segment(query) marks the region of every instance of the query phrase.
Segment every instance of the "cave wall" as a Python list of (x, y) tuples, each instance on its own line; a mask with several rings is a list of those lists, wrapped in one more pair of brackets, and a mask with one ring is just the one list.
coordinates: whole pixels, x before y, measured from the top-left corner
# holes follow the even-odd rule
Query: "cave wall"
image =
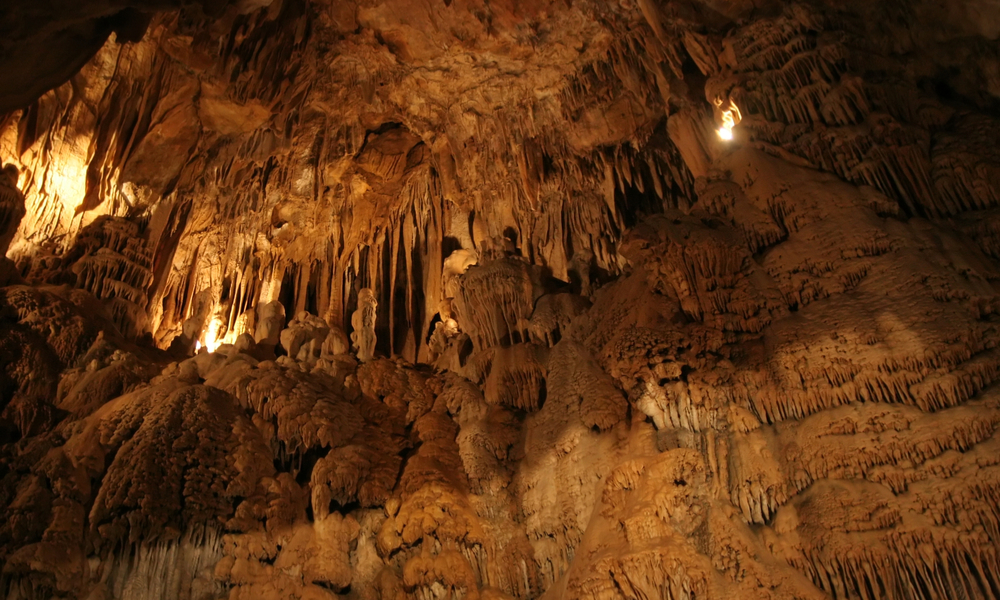
[(764, 2), (338, 2), (275, 0), (265, 4), (157, 6), (142, 37), (112, 36), (72, 78), (0, 120), (0, 188), (0, 405), (0, 591), (8, 598), (751, 598), (1000, 598), (1000, 454), (997, 447), (1000, 301), (999, 6), (992, 0), (956, 3)]

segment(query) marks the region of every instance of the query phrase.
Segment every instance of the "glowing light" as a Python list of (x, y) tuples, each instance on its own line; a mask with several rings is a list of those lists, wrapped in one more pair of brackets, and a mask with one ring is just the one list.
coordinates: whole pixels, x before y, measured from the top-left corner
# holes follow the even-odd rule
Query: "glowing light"
[(721, 118), (721, 126), (717, 131), (720, 138), (724, 141), (732, 141), (734, 138), (733, 128), (737, 125), (742, 118), (741, 114), (737, 106), (731, 100), (727, 109), (722, 110), (722, 100), (718, 99), (715, 104), (719, 110), (719, 114)]
[(195, 349), (195, 353), (199, 352), (202, 346), (200, 340), (196, 340)]
[(223, 342), (221, 335), (224, 325), (220, 317), (214, 317), (210, 322), (202, 337), (204, 340), (204, 346), (210, 353), (214, 353)]
[(217, 331), (212, 327), (205, 335), (205, 346), (209, 353), (214, 353), (220, 344), (216, 336)]

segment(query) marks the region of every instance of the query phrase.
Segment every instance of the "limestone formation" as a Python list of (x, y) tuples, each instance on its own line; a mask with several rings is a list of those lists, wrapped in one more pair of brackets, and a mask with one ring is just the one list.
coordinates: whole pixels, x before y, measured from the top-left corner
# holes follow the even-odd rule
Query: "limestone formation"
[(366, 362), (371, 360), (374, 355), (376, 340), (376, 334), (375, 329), (378, 303), (372, 290), (365, 288), (358, 293), (358, 307), (352, 315), (351, 320), (353, 331), (351, 335), (353, 346), (359, 360)]
[(0, 599), (705, 600), (963, 600), (1000, 598), (1000, 8), (995, 1), (558, 0), (276, 0), (49, 2), (10, 0), (0, 6), (0, 265)]
[(285, 325), (285, 307), (279, 302), (274, 301), (258, 305), (256, 310), (257, 314), (257, 325), (253, 336), (256, 343), (268, 346), (272, 348), (276, 346), (280, 341), (280, 337)]
[(16, 166), (9, 164), (4, 166), (0, 178), (0, 259), (4, 258), (21, 221), (25, 214), (24, 198), (17, 185), (19, 172)]
[(301, 361), (312, 362), (320, 356), (325, 341), (330, 332), (330, 328), (322, 319), (303, 311), (290, 321), (287, 328), (280, 333), (281, 346), (289, 356), (294, 357)]

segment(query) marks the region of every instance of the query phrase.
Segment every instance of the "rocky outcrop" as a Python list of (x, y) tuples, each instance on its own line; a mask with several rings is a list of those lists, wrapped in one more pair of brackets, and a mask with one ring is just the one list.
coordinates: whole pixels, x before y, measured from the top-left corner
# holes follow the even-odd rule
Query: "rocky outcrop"
[(25, 215), (24, 198), (17, 186), (19, 173), (15, 165), (5, 165), (0, 180), (0, 258), (4, 258), (15, 235), (22, 219)]

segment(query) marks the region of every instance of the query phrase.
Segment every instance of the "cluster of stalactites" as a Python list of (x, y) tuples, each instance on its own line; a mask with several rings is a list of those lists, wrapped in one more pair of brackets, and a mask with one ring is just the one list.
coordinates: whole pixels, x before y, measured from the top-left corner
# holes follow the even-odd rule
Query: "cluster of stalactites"
[(711, 226), (694, 217), (674, 213), (649, 219), (632, 231), (622, 251), (632, 259), (642, 261), (653, 279), (653, 286), (679, 301), (680, 308), (693, 320), (714, 324), (723, 331), (756, 333), (765, 328), (784, 308), (781, 300), (767, 289), (758, 289), (750, 283), (756, 268), (742, 240), (731, 232)]
[(508, 346), (528, 339), (527, 325), (534, 307), (534, 292), (530, 267), (524, 260), (513, 257), (494, 261), (481, 266), (470, 267), (461, 278), (455, 304), (458, 320), (469, 335), (478, 349), (485, 349), (497, 346)]
[(729, 69), (710, 79), (705, 89), (709, 100), (737, 106), (752, 140), (791, 152), (817, 167), (856, 183), (869, 185), (898, 201), (911, 214), (948, 215), (997, 205), (997, 191), (981, 176), (998, 167), (988, 132), (994, 125), (990, 119), (961, 116), (959, 126), (967, 135), (944, 134), (942, 128), (955, 112), (905, 82), (903, 67), (887, 60), (883, 63), (900, 74), (894, 79), (866, 77), (869, 62), (860, 56), (861, 49), (848, 46), (848, 37), (822, 16), (800, 6), (792, 6), (776, 18), (757, 20), (732, 32), (722, 44), (728, 51)]
[(75, 287), (89, 291), (104, 302), (117, 326), (126, 336), (136, 337), (145, 332), (147, 317), (148, 290), (153, 280), (152, 267), (153, 257), (141, 233), (139, 224), (131, 220), (113, 217), (102, 217), (81, 231), (74, 244), (63, 258), (63, 269), (73, 274)]

